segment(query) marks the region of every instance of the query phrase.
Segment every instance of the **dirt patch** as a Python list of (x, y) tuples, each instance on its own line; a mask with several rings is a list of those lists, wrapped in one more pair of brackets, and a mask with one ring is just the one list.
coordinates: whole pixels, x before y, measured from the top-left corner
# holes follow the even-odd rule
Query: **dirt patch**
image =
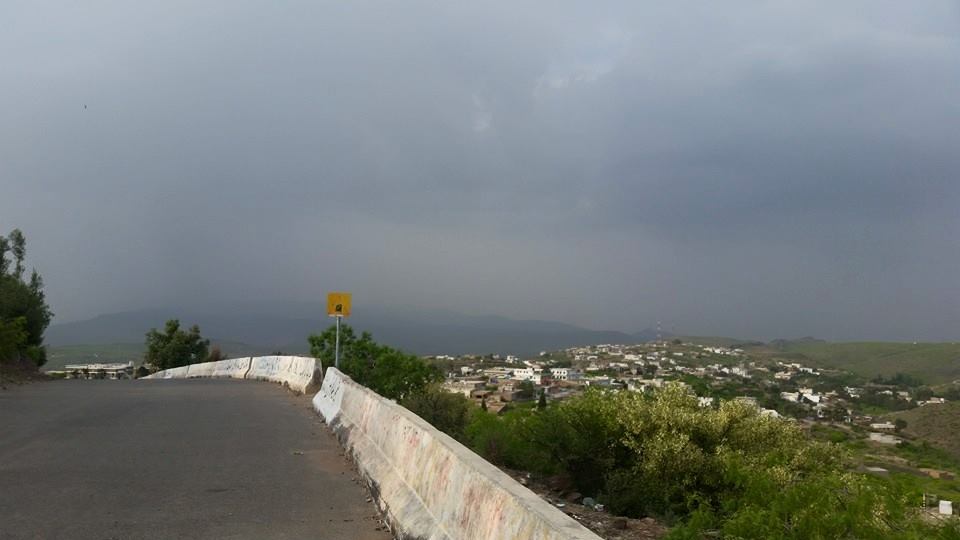
[(663, 538), (668, 531), (666, 526), (652, 518), (635, 519), (613, 515), (605, 511), (582, 504), (584, 499), (577, 493), (570, 491), (562, 480), (554, 479), (539, 479), (525, 472), (503, 469), (509, 475), (545, 500), (576, 520), (596, 534), (607, 540), (653, 540)]
[(14, 363), (0, 363), (0, 390), (4, 389), (9, 386), (26, 384), (30, 382), (51, 380), (51, 377), (39, 371), (36, 367), (31, 364), (12, 362)]

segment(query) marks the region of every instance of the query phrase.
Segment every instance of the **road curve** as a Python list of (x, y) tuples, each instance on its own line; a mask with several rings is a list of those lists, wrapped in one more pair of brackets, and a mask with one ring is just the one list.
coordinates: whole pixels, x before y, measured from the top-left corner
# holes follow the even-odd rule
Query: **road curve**
[(142, 381), (53, 381), (0, 390), (0, 538), (129, 539), (221, 538), (238, 539), (296, 539), (305, 538), (383, 540), (391, 536), (380, 528), (374, 505), (337, 443), (311, 408), (309, 397), (293, 395), (278, 385), (256, 381), (201, 379)]

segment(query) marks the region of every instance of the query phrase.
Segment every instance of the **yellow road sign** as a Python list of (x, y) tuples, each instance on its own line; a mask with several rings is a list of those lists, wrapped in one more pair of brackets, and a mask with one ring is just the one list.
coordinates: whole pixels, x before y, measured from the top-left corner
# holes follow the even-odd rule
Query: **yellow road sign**
[(329, 316), (339, 316), (348, 317), (351, 312), (351, 293), (343, 292), (333, 292), (328, 293), (327, 306), (327, 312)]

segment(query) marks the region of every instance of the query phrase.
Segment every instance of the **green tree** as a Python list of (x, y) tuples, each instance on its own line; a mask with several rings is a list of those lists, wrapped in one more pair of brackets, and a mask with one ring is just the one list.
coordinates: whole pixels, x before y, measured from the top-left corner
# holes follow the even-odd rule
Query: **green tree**
[(547, 408), (547, 404), (545, 392), (545, 389), (541, 389), (537, 405), (537, 409), (542, 411)]
[(176, 319), (167, 320), (163, 333), (152, 328), (146, 335), (146, 350), (145, 361), (161, 370), (203, 362), (207, 360), (208, 354), (209, 340), (202, 338), (198, 325), (193, 325), (186, 331), (180, 328), (180, 322)]
[[(32, 271), (28, 280), (24, 280), (26, 249), (26, 238), (20, 230), (15, 229), (5, 238), (0, 236), (0, 362), (15, 360), (29, 359), (37, 366), (42, 366), (46, 361), (46, 350), (43, 344), (43, 335), (52, 318), (53, 314), (46, 302), (42, 278), (36, 270)], [(14, 266), (12, 270), (7, 254), (12, 254)]]
[(26, 321), (24, 317), (18, 317), (10, 320), (0, 319), (0, 359), (12, 358), (22, 349), (27, 338), (27, 333), (25, 329)]
[(528, 380), (524, 380), (519, 383), (517, 393), (517, 397), (524, 399), (532, 399), (535, 394), (535, 387), (532, 381)]
[[(383, 396), (398, 401), (424, 390), (432, 383), (442, 380), (442, 375), (438, 369), (417, 356), (375, 342), (369, 332), (363, 332), (358, 338), (352, 327), (342, 323), (340, 335), (340, 369), (355, 381), (373, 390)], [(314, 334), (308, 337), (312, 355), (320, 360), (323, 365), (328, 367), (334, 365), (334, 350), (336, 338), (336, 327), (332, 326), (318, 334)]]

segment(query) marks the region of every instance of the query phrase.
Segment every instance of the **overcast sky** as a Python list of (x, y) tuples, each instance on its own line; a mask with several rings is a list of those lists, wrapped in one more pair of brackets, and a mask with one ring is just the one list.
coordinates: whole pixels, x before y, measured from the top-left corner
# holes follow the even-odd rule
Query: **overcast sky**
[(120, 310), (249, 302), (322, 299), (327, 290), (352, 290), (358, 305), (441, 307), (469, 313), (556, 320), (597, 328), (635, 331), (657, 323), (679, 332), (765, 338), (810, 335), (831, 339), (959, 339), (960, 335), (960, 8), (955, 1), (639, 2), (488, 2), (250, 1), (60, 2), (6, 0), (0, 4), (0, 232), (21, 227), (59, 322)]

